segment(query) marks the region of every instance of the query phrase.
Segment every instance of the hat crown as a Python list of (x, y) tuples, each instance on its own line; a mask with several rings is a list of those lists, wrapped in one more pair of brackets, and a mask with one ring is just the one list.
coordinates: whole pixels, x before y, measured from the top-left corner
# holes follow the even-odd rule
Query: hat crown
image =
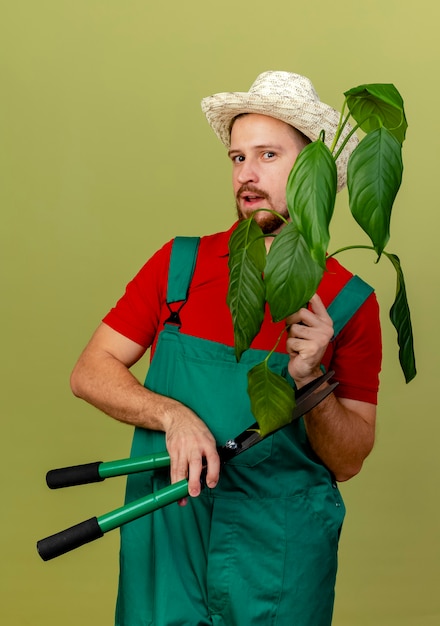
[[(332, 146), (340, 121), (340, 113), (330, 106), (322, 102), (309, 79), (301, 75), (284, 71), (267, 71), (260, 74), (247, 92), (225, 92), (206, 97), (202, 101), (202, 108), (211, 127), (225, 146), (229, 149), (231, 138), (230, 134), (232, 121), (239, 115), (245, 113), (252, 113), (269, 116), (287, 123), (300, 131), (313, 142), (321, 136), (328, 147)], [(351, 133), (351, 127), (347, 122), (343, 127), (336, 149), (347, 139), (343, 149), (336, 161), (338, 176), (338, 190), (342, 189), (346, 183), (348, 158), (358, 143), (357, 135)]]
[(253, 94), (261, 96), (275, 96), (281, 99), (299, 99), (305, 101), (319, 102), (319, 98), (311, 82), (308, 78), (298, 74), (281, 71), (266, 71), (258, 76), (249, 90), (249, 94)]

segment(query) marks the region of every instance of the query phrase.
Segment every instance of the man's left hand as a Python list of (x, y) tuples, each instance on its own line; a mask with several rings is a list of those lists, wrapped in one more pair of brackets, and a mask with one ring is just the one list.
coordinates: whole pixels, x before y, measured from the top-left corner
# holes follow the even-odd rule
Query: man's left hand
[(327, 347), (333, 336), (333, 322), (319, 296), (315, 294), (310, 301), (311, 309), (303, 308), (290, 316), (285, 320), (288, 327), (288, 338), (286, 344), (286, 348), (290, 358), (288, 369), (298, 388), (300, 388), (321, 374), (320, 365)]

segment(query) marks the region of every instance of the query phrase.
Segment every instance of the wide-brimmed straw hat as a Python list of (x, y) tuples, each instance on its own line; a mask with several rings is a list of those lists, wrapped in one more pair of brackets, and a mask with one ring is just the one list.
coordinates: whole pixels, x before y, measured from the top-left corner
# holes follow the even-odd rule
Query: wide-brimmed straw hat
[[(218, 93), (202, 99), (202, 109), (215, 133), (228, 149), (230, 145), (230, 132), (233, 119), (243, 113), (254, 113), (266, 115), (284, 121), (300, 131), (313, 141), (317, 140), (323, 129), (325, 133), (325, 144), (330, 147), (335, 135), (340, 115), (335, 109), (320, 100), (310, 80), (298, 74), (281, 71), (266, 71), (258, 76), (248, 92), (230, 92)], [(338, 191), (346, 185), (346, 174), (348, 158), (358, 143), (358, 138), (353, 135), (336, 161), (338, 176)], [(338, 143), (339, 146), (352, 128), (347, 124)]]

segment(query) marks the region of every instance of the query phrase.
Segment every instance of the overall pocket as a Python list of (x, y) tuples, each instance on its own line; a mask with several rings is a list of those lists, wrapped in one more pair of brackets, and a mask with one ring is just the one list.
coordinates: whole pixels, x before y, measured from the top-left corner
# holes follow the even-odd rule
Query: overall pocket
[(323, 535), (327, 537), (332, 545), (338, 541), (345, 515), (345, 506), (343, 500), (335, 482), (332, 486), (321, 486), (313, 487), (303, 493), (302, 496), (305, 507), (320, 525)]
[[(174, 398), (189, 407), (205, 422), (213, 434), (218, 445), (223, 446), (229, 439), (234, 438), (256, 421), (251, 411), (247, 388), (248, 384), (247, 375), (249, 370), (266, 357), (267, 352), (252, 350), (246, 351), (243, 355), (241, 361), (237, 363), (233, 348), (222, 344), (186, 335), (172, 329), (166, 329), (161, 332), (154, 357), (145, 382), (145, 386), (158, 393)], [(231, 460), (229, 464), (252, 467), (271, 456), (272, 448), (272, 436)], [(286, 369), (287, 354), (274, 354), (271, 358), (271, 367), (280, 374)]]
[[(179, 389), (178, 393), (180, 401), (191, 408), (207, 425), (213, 434), (218, 445), (223, 445), (230, 439), (234, 438), (256, 421), (252, 414), (247, 389), (247, 375), (249, 367), (244, 364), (211, 358), (198, 358), (186, 355), (178, 355), (176, 361), (176, 385)], [(231, 460), (228, 464), (252, 467), (269, 457), (272, 450), (272, 437), (269, 438)]]

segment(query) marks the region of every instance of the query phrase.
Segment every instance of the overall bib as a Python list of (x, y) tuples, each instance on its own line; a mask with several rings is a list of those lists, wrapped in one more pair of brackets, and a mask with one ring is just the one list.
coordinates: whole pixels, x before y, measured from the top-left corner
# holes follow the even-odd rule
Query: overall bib
[[(335, 481), (313, 452), (307, 438), (303, 421), (299, 419), (222, 466), (219, 483), (213, 491), (205, 488), (198, 498), (189, 498), (185, 507), (172, 504), (121, 527), (120, 579), (115, 626), (329, 626), (331, 622), (337, 564), (337, 546), (345, 509)], [(204, 419), (220, 446), (254, 422), (247, 392), (247, 371), (268, 355), (265, 351), (248, 349), (238, 364), (232, 347), (183, 334), (177, 324), (166, 324), (161, 332), (145, 383), (150, 390), (179, 400)], [(176, 238), (171, 257), (168, 290), (168, 303), (186, 300), (197, 251), (197, 238)], [(373, 290), (355, 276), (328, 307), (337, 333)], [(169, 469), (130, 475), (127, 482), (126, 502), (132, 501), (169, 484)], [(134, 433), (131, 455), (139, 456), (166, 450), (164, 433), (137, 428)], [(270, 360), (270, 369), (287, 377), (288, 355), (274, 352)]]

